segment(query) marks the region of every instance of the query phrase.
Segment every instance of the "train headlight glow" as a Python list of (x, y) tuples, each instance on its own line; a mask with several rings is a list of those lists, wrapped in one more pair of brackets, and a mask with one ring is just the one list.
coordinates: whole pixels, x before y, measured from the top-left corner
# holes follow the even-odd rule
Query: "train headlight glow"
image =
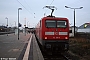
[(65, 39), (68, 39), (68, 37), (65, 37)]
[(47, 39), (47, 37), (44, 38)]

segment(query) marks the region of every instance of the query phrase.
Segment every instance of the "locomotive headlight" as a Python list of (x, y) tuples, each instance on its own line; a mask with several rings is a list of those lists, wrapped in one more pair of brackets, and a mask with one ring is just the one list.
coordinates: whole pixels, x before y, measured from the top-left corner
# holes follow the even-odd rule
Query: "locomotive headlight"
[(68, 39), (68, 37), (65, 37), (65, 39)]
[(44, 38), (47, 39), (47, 37)]

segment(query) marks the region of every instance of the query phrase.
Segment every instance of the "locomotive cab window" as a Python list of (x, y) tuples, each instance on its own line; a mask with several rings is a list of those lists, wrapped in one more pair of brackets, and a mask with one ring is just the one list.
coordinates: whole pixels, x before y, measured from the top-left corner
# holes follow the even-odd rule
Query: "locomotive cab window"
[(61, 21), (51, 20), (46, 20), (46, 27), (49, 28), (66, 28), (67, 24), (67, 22), (65, 21), (59, 20)]
[(46, 27), (55, 28), (56, 26), (56, 21), (48, 20), (46, 20)]
[(57, 21), (57, 27), (59, 28), (60, 27), (61, 28), (65, 28), (67, 24), (66, 25), (66, 21)]

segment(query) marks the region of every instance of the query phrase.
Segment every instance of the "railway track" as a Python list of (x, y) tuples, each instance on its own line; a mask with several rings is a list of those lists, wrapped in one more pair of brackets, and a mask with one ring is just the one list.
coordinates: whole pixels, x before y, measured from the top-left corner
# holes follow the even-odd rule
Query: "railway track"
[(64, 58), (66, 60), (72, 60), (68, 54), (67, 52), (63, 54), (61, 54)]
[(70, 57), (63, 54), (59, 53), (51, 54), (47, 54), (43, 52), (43, 54), (44, 60), (73, 60), (69, 58)]

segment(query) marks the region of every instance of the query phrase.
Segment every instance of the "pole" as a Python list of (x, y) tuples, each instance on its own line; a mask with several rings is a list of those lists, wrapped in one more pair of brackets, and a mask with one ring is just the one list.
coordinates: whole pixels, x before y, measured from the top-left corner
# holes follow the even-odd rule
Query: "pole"
[(26, 35), (26, 17), (25, 19), (25, 37)]
[(18, 8), (18, 41), (19, 39), (19, 10), (22, 10), (22, 8)]
[(14, 31), (14, 35), (15, 35), (16, 23), (16, 21), (14, 21), (15, 23)]
[(72, 8), (67, 6), (64, 6), (67, 8), (74, 9), (74, 37), (75, 35), (75, 26), (76, 28), (75, 23), (75, 9), (82, 9), (83, 7), (76, 8)]
[(74, 10), (74, 37), (75, 35), (75, 8)]
[(19, 39), (19, 8), (18, 10), (18, 41)]
[(7, 31), (6, 29), (7, 33), (7, 37), (8, 35), (8, 18), (7, 17), (4, 19), (7, 19), (7, 23), (6, 27), (7, 25)]
[(27, 28), (28, 26), (28, 24), (29, 20), (27, 23)]
[(8, 18), (6, 18), (7, 20), (7, 37), (8, 35)]
[(16, 26), (16, 20), (15, 22), (15, 28)]

